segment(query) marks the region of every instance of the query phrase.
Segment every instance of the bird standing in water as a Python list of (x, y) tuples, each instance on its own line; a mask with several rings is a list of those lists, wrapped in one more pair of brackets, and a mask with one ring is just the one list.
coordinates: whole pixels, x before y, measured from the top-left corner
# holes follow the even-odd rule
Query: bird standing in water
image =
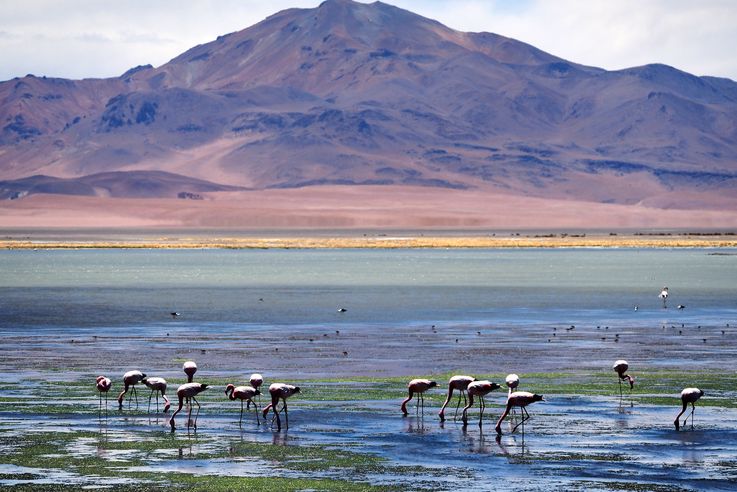
[(483, 413), (485, 409), (485, 405), (484, 396), (492, 391), (501, 387), (499, 384), (491, 382), (487, 380), (480, 381), (475, 381), (469, 384), (467, 389), (468, 393), (468, 404), (463, 408), (462, 418), (464, 426), (467, 425), (467, 411), (473, 405), (474, 399), (474, 395), (478, 397), (480, 405), (479, 426), (480, 428), (482, 425)]
[(695, 409), (695, 402), (699, 400), (704, 395), (703, 391), (697, 388), (685, 388), (681, 393), (682, 409), (674, 421), (674, 425), (677, 431), (680, 429), (679, 419), (681, 416), (687, 409), (688, 404), (690, 403), (692, 407), (692, 412), (686, 418), (683, 423), (684, 427), (686, 424), (690, 415), (691, 419), (692, 428), (693, 430), (693, 417)]
[[(258, 390), (263, 383), (263, 376), (258, 373), (254, 373), (249, 377), (249, 382), (252, 388)], [(252, 402), (248, 400), (246, 408), (249, 409)], [(260, 391), (257, 393), (259, 402), (260, 402)], [(254, 402), (254, 406), (256, 405)]]
[(543, 395), (535, 394), (527, 392), (519, 391), (510, 394), (507, 401), (506, 407), (503, 413), (500, 417), (496, 425), (495, 429), (499, 437), (502, 433), (501, 428), (501, 424), (513, 407), (520, 407), (523, 417), (522, 421), (515, 426), (512, 431), (513, 433), (521, 424), (522, 426), (524, 435), (524, 422), (530, 418), (525, 407), (532, 403), (539, 401), (545, 401)]
[(158, 377), (145, 377), (143, 382), (151, 391), (148, 401), (148, 410), (150, 413), (150, 406), (152, 397), (156, 392), (156, 410), (158, 413), (158, 407), (159, 393), (161, 393), (165, 403), (163, 413), (167, 413), (170, 407), (170, 402), (167, 396), (166, 397), (167, 382), (164, 378)]
[(668, 291), (668, 287), (664, 287), (659, 295), (659, 296), (662, 300), (663, 308), (667, 308), (666, 301), (668, 297), (669, 293)]
[(616, 360), (613, 366), (613, 370), (618, 374), (619, 387), (620, 391), (620, 399), (622, 396), (622, 381), (628, 381), (631, 390), (634, 385), (634, 377), (626, 374), (629, 367), (627, 361), (623, 360)]
[(187, 382), (189, 383), (193, 382), (193, 377), (197, 370), (198, 369), (196, 363), (193, 361), (186, 361), (183, 365), (183, 370), (187, 376), (188, 380)]
[(255, 410), (257, 421), (257, 425), (260, 425), (258, 405), (253, 400), (254, 396), (260, 395), (260, 391), (252, 386), (239, 386), (237, 387), (232, 384), (228, 384), (225, 390), (225, 393), (231, 401), (238, 399), (241, 401), (241, 406), (239, 424), (240, 426), (242, 424), (243, 412), (243, 402), (247, 401), (249, 405), (253, 403)]
[(102, 398), (103, 392), (105, 395), (105, 412), (107, 416), (108, 404), (108, 393), (112, 386), (112, 383), (110, 379), (104, 376), (98, 376), (96, 379), (96, 387), (99, 393), (99, 410), (101, 413), (102, 407)]
[(439, 415), (441, 422), (445, 420), (444, 415), (444, 411), (452, 398), (453, 393), (456, 389), (459, 393), (457, 406), (454, 416), (454, 421), (457, 416), (458, 410), (460, 406), (461, 397), (466, 405), (466, 392), (468, 385), (477, 380), (474, 377), (462, 375), (457, 375), (450, 378), (448, 386), (448, 395), (440, 410)]
[(401, 407), (404, 417), (408, 414), (406, 407), (407, 403), (412, 399), (415, 393), (417, 394), (417, 403), (416, 410), (418, 413), (421, 405), (424, 414), (424, 398), (423, 394), (429, 389), (437, 386), (437, 382), (426, 379), (413, 379), (408, 384), (408, 397), (402, 402)]
[(285, 414), (286, 426), (287, 431), (289, 427), (288, 422), (287, 398), (300, 392), (300, 388), (296, 386), (283, 383), (272, 383), (269, 388), (269, 392), (271, 396), (271, 403), (264, 408), (263, 413), (263, 418), (265, 419), (270, 409), (272, 409), (277, 423), (277, 431), (281, 431), (281, 421), (278, 408), (279, 399), (283, 401), (283, 409)]
[[(127, 392), (131, 389), (136, 401), (136, 406), (138, 406), (137, 394), (136, 390), (135, 385), (140, 383), (146, 376), (145, 374), (137, 370), (133, 370), (125, 373), (123, 377), (124, 389), (118, 396), (119, 410), (122, 410), (123, 404), (123, 400)], [(129, 401), (129, 407), (130, 405), (130, 399)]]
[(178, 404), (178, 408), (171, 417), (169, 422), (171, 427), (171, 431), (175, 432), (175, 416), (182, 410), (185, 399), (193, 401), (198, 407), (193, 424), (191, 418), (191, 406), (189, 406), (188, 413), (187, 428), (189, 429), (192, 423), (196, 432), (197, 426), (197, 420), (200, 409), (200, 405), (196, 398), (197, 395), (208, 388), (208, 384), (197, 383), (194, 382), (181, 385), (177, 390)]

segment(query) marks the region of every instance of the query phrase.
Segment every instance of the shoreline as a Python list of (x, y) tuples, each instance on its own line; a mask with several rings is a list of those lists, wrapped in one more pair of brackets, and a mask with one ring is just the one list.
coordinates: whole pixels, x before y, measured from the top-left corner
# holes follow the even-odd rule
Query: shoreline
[(312, 236), (286, 235), (278, 237), (212, 237), (192, 236), (128, 237), (117, 239), (112, 238), (58, 237), (34, 237), (28, 234), (21, 237), (6, 236), (0, 239), (0, 250), (71, 249), (527, 249), (591, 248), (737, 248), (737, 236), (733, 233), (664, 233), (619, 235), (611, 234), (545, 234), (525, 235), (518, 233), (503, 236), (489, 235), (394, 235), (388, 233), (359, 236)]

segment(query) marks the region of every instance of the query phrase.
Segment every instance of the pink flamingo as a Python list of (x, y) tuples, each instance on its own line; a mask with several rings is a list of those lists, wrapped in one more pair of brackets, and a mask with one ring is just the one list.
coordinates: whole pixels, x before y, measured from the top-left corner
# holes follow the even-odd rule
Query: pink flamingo
[(501, 388), (499, 384), (491, 382), (487, 380), (483, 380), (481, 381), (476, 381), (469, 384), (467, 389), (468, 393), (468, 404), (463, 408), (462, 418), (464, 426), (467, 425), (467, 411), (473, 404), (475, 395), (479, 398), (480, 407), (479, 426), (480, 428), (482, 424), (483, 413), (485, 409), (485, 405), (484, 396), (492, 391)]
[(186, 361), (183, 365), (183, 370), (187, 376), (188, 378), (188, 383), (192, 383), (194, 374), (196, 373), (198, 368), (197, 367), (196, 363), (193, 361)]
[(630, 385), (630, 389), (632, 389), (634, 385), (634, 377), (626, 374), (629, 367), (627, 361), (623, 360), (616, 360), (613, 366), (613, 370), (618, 374), (619, 381), (620, 397), (622, 397), (622, 381), (628, 381)]
[[(118, 396), (119, 410), (122, 410), (124, 395), (128, 392), (129, 388), (132, 388), (132, 392), (136, 400), (136, 406), (138, 406), (137, 393), (135, 385), (141, 382), (146, 376), (145, 374), (140, 371), (136, 370), (132, 370), (125, 373), (123, 377), (124, 389)], [(130, 405), (130, 399), (129, 401), (129, 407)]]
[(464, 406), (466, 403), (466, 392), (468, 385), (477, 380), (474, 377), (462, 375), (457, 375), (450, 378), (448, 385), (448, 395), (440, 410), (439, 415), (441, 422), (445, 420), (444, 411), (452, 398), (454, 390), (459, 391), (458, 400), (454, 416), (454, 421), (457, 415), (462, 396), (464, 401)]
[(241, 403), (241, 407), (239, 425), (242, 424), (243, 412), (243, 402), (247, 401), (249, 405), (253, 402), (257, 419), (257, 425), (260, 425), (258, 405), (253, 400), (254, 396), (260, 395), (260, 391), (252, 386), (239, 386), (237, 387), (232, 384), (228, 384), (225, 390), (225, 394), (232, 400), (240, 399)]
[(105, 412), (107, 415), (108, 403), (108, 393), (112, 386), (112, 383), (110, 379), (104, 376), (98, 376), (96, 379), (96, 388), (99, 393), (99, 412), (102, 408), (102, 394), (105, 393)]
[(287, 398), (288, 398), (295, 394), (300, 393), (300, 388), (296, 386), (283, 383), (272, 383), (269, 388), (269, 392), (271, 396), (271, 403), (262, 410), (264, 420), (265, 419), (270, 409), (273, 409), (277, 424), (277, 431), (281, 431), (281, 422), (279, 414), (278, 405), (280, 398), (283, 402), (283, 408), (286, 420), (286, 428), (288, 431), (288, 419)]
[[(253, 373), (249, 378), (249, 382), (252, 388), (258, 390), (263, 383), (263, 376), (257, 373)], [(246, 409), (249, 409), (252, 402), (250, 399), (247, 403)], [(260, 402), (260, 393), (261, 392), (257, 393), (259, 402)], [(256, 406), (255, 401), (253, 406)]]
[[(173, 414), (170, 419), (170, 426), (173, 433), (175, 430), (175, 416), (182, 410), (185, 399), (193, 401), (197, 404), (198, 408), (193, 425), (196, 432), (197, 426), (197, 420), (200, 409), (200, 405), (196, 398), (197, 395), (208, 388), (208, 384), (197, 383), (196, 382), (181, 384), (177, 390), (178, 404), (178, 409)], [(192, 423), (191, 416), (191, 406), (189, 406), (188, 413), (187, 428), (189, 429)]]
[(156, 393), (156, 409), (158, 413), (158, 407), (159, 393), (160, 393), (165, 403), (163, 413), (167, 413), (170, 407), (170, 402), (166, 395), (167, 382), (164, 378), (158, 377), (145, 377), (143, 382), (151, 391), (148, 401), (148, 410), (150, 413), (150, 405), (153, 394)]
[(405, 417), (408, 413), (406, 407), (407, 403), (413, 398), (414, 393), (417, 393), (418, 397), (418, 403), (415, 410), (418, 412), (421, 405), (424, 415), (424, 398), (423, 394), (429, 389), (437, 386), (437, 382), (426, 379), (413, 379), (408, 384), (408, 396), (402, 403), (400, 407)]
[(703, 391), (697, 388), (685, 388), (681, 393), (681, 398), (683, 406), (681, 412), (677, 416), (674, 422), (676, 430), (680, 430), (679, 419), (686, 410), (689, 403), (692, 405), (692, 411), (689, 416), (687, 416), (683, 423), (684, 427), (686, 424), (690, 415), (691, 419), (692, 427), (693, 430), (693, 417), (695, 409), (695, 402), (699, 400), (704, 395)]
[(503, 413), (500, 417), (496, 425), (495, 429), (498, 435), (502, 435), (501, 424), (513, 407), (520, 407), (523, 415), (522, 421), (515, 426), (512, 431), (513, 433), (521, 424), (522, 426), (524, 435), (524, 422), (530, 418), (525, 407), (530, 404), (539, 401), (545, 401), (543, 395), (535, 394), (528, 392), (519, 391), (509, 394), (506, 407)]

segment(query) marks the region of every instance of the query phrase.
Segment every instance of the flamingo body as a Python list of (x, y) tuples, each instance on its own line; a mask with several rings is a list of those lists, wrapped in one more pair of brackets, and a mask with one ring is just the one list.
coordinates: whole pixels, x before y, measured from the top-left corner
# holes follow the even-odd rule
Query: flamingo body
[(463, 410), (463, 422), (465, 426), (467, 423), (467, 410), (473, 405), (474, 397), (478, 397), (480, 406), (479, 426), (482, 426), (483, 413), (485, 409), (485, 403), (484, 398), (488, 393), (501, 387), (499, 384), (491, 382), (487, 380), (483, 380), (479, 381), (475, 381), (469, 384), (467, 388), (468, 394), (468, 404)]
[[(176, 393), (178, 398), (178, 408), (172, 415), (170, 419), (170, 426), (173, 433), (175, 430), (175, 416), (182, 410), (185, 400), (190, 400), (190, 399), (196, 403), (198, 407), (194, 422), (194, 429), (197, 430), (197, 419), (200, 409), (200, 405), (196, 398), (197, 395), (208, 388), (207, 384), (191, 382), (192, 383), (186, 383), (179, 386)], [(191, 423), (191, 407), (190, 405), (187, 424), (188, 430)]]
[(257, 404), (252, 399), (261, 393), (259, 390), (251, 386), (239, 386), (237, 387), (232, 384), (228, 384), (226, 388), (225, 393), (231, 401), (237, 399), (241, 401), (241, 408), (239, 424), (242, 422), (243, 412), (243, 402), (245, 401), (249, 402), (249, 408), (251, 403), (253, 403), (256, 410), (257, 424), (260, 425), (259, 417), (258, 414), (259, 412)]
[[(693, 429), (693, 416), (695, 409), (695, 402), (699, 400), (704, 395), (703, 391), (694, 387), (692, 388), (685, 388), (681, 393), (682, 409), (674, 421), (675, 430), (680, 430), (679, 419), (686, 410), (689, 403), (692, 407), (691, 417)], [(685, 425), (688, 420), (688, 415), (682, 424)]]
[(273, 410), (277, 425), (277, 431), (281, 431), (281, 421), (278, 408), (279, 399), (283, 401), (283, 408), (286, 420), (286, 429), (288, 429), (288, 419), (287, 398), (288, 398), (300, 392), (300, 388), (293, 385), (282, 383), (272, 383), (269, 388), (269, 392), (271, 396), (271, 403), (263, 409), (263, 417), (266, 418), (269, 410)]
[(102, 398), (103, 392), (105, 395), (105, 412), (107, 415), (107, 403), (108, 393), (112, 386), (112, 381), (108, 378), (104, 376), (98, 376), (96, 379), (96, 388), (99, 393), (99, 409), (101, 412), (102, 406)]
[(136, 399), (137, 404), (137, 393), (135, 387), (135, 385), (140, 383), (146, 376), (145, 374), (138, 370), (133, 370), (125, 373), (123, 377), (124, 389), (118, 396), (119, 409), (122, 410), (123, 400), (127, 392), (131, 389)]
[(630, 389), (632, 389), (634, 385), (634, 377), (626, 374), (629, 367), (627, 360), (616, 360), (613, 366), (613, 369), (618, 375), (620, 387), (620, 397), (621, 395), (621, 381), (627, 381), (630, 385)]
[(197, 366), (195, 362), (193, 361), (186, 361), (183, 365), (183, 370), (187, 376), (188, 378), (188, 383), (192, 383), (194, 375), (197, 371)]
[(466, 398), (465, 394), (469, 384), (477, 380), (476, 378), (469, 376), (461, 375), (457, 375), (450, 378), (448, 385), (448, 395), (440, 410), (439, 415), (441, 421), (444, 421), (444, 411), (451, 399), (453, 392), (457, 390), (459, 393), (458, 400), (458, 404), (456, 408), (456, 415), (462, 396), (465, 404)]
[(519, 407), (523, 414), (523, 418), (521, 422), (515, 426), (512, 432), (520, 425), (523, 425), (523, 432), (524, 430), (524, 422), (529, 419), (529, 414), (527, 414), (526, 407), (530, 404), (539, 401), (545, 401), (543, 395), (530, 393), (531, 392), (518, 391), (511, 393), (508, 397), (506, 407), (503, 413), (500, 417), (496, 425), (495, 429), (498, 435), (502, 435), (501, 428), (501, 424), (512, 408)]
[(156, 393), (157, 412), (158, 410), (158, 397), (160, 393), (163, 398), (165, 403), (163, 413), (167, 413), (170, 407), (170, 402), (167, 396), (166, 397), (167, 382), (164, 378), (158, 377), (147, 377), (143, 379), (143, 383), (152, 391), (149, 397), (149, 408), (151, 399), (154, 393)]
[(421, 403), (424, 411), (424, 400), (423, 393), (429, 389), (437, 386), (437, 382), (426, 379), (413, 379), (408, 384), (408, 397), (402, 402), (401, 407), (402, 412), (406, 416), (408, 413), (405, 405), (412, 399), (416, 392), (418, 395), (418, 399)]

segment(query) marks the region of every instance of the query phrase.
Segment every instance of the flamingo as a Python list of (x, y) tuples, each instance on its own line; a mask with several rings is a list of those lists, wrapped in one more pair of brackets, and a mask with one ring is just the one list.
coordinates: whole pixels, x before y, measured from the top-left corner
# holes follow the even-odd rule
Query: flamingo
[(413, 398), (414, 393), (418, 393), (418, 404), (416, 408), (418, 412), (421, 404), (424, 413), (424, 398), (423, 393), (429, 389), (437, 386), (437, 382), (426, 379), (413, 379), (408, 384), (408, 396), (402, 403), (400, 407), (405, 417), (408, 413), (405, 405)]
[(96, 387), (99, 393), (99, 412), (102, 408), (102, 394), (105, 393), (105, 412), (107, 415), (107, 407), (108, 393), (112, 386), (112, 383), (110, 379), (104, 376), (98, 376), (96, 379)]
[(478, 396), (480, 405), (479, 427), (482, 426), (483, 413), (485, 409), (485, 405), (484, 396), (492, 391), (501, 387), (499, 384), (491, 382), (487, 380), (480, 381), (475, 381), (469, 384), (467, 389), (468, 393), (468, 403), (463, 410), (462, 418), (464, 426), (467, 425), (467, 411), (473, 404), (474, 396)]
[(625, 374), (629, 367), (627, 361), (623, 360), (616, 360), (613, 366), (613, 370), (618, 374), (619, 387), (620, 391), (620, 397), (622, 397), (622, 388), (621, 381), (628, 381), (630, 385), (630, 389), (632, 389), (634, 385), (634, 377)]
[(444, 410), (451, 400), (454, 389), (459, 391), (458, 401), (454, 417), (454, 421), (457, 415), (462, 396), (464, 401), (464, 406), (466, 403), (466, 392), (468, 385), (477, 380), (474, 377), (462, 375), (457, 375), (450, 378), (448, 385), (448, 395), (440, 410), (439, 415), (441, 422), (445, 420), (444, 415)]
[[(178, 398), (178, 409), (173, 414), (170, 419), (171, 432), (175, 432), (175, 417), (182, 409), (186, 398), (187, 401), (192, 400), (197, 404), (198, 408), (193, 425), (195, 430), (197, 429), (197, 420), (200, 409), (200, 405), (196, 398), (197, 395), (208, 388), (207, 384), (191, 382), (179, 386), (176, 393)], [(191, 407), (190, 405), (188, 412), (187, 428), (189, 429), (192, 423), (191, 418)]]
[[(249, 381), (250, 384), (254, 389), (258, 390), (263, 383), (263, 377), (260, 373), (255, 373), (250, 376)], [(246, 409), (249, 409), (252, 401), (248, 400)], [(256, 394), (259, 395), (259, 402), (260, 400), (260, 392)]]
[(300, 388), (296, 386), (283, 383), (272, 383), (269, 388), (269, 392), (271, 396), (271, 403), (263, 409), (263, 416), (265, 420), (268, 413), (269, 409), (273, 409), (274, 414), (277, 422), (277, 431), (281, 431), (281, 422), (278, 409), (278, 405), (280, 398), (283, 402), (283, 408), (286, 419), (286, 428), (288, 431), (288, 412), (286, 399), (295, 394), (300, 393)]
[(188, 383), (192, 383), (194, 374), (196, 373), (198, 368), (197, 367), (196, 363), (193, 361), (186, 361), (183, 365), (183, 370), (187, 376), (188, 378)]
[(170, 402), (166, 395), (165, 395), (167, 387), (167, 382), (164, 378), (158, 377), (145, 377), (143, 382), (151, 391), (148, 401), (148, 410), (150, 413), (150, 405), (153, 394), (156, 393), (156, 407), (158, 413), (158, 407), (159, 393), (161, 393), (165, 403), (163, 413), (167, 413), (170, 407)]
[(667, 309), (666, 302), (669, 294), (668, 289), (668, 287), (664, 287), (659, 295), (659, 296), (662, 300), (664, 310), (666, 307)]
[(521, 425), (523, 426), (523, 434), (524, 432), (524, 424), (530, 417), (525, 408), (529, 404), (539, 401), (546, 401), (542, 395), (520, 391), (511, 393), (508, 397), (506, 407), (503, 413), (500, 417), (496, 425), (495, 430), (500, 437), (502, 435), (501, 424), (513, 407), (520, 407), (523, 415), (522, 421), (513, 428), (512, 433)]
[(260, 391), (252, 386), (239, 386), (237, 387), (232, 384), (228, 384), (225, 389), (225, 393), (229, 398), (230, 400), (241, 399), (241, 407), (239, 425), (242, 423), (243, 413), (243, 401), (248, 401), (249, 407), (252, 402), (256, 410), (255, 411), (257, 419), (257, 425), (260, 425), (258, 405), (253, 400), (254, 396), (260, 395)]
[[(508, 396), (512, 394), (518, 388), (520, 379), (518, 375), (513, 373), (508, 375), (505, 379), (505, 383), (508, 388)], [(517, 416), (514, 408), (512, 410), (513, 416)]]
[[(682, 409), (674, 421), (674, 423), (676, 430), (680, 430), (679, 419), (686, 410), (689, 403), (692, 405), (692, 411), (689, 415), (691, 419), (693, 430), (693, 417), (695, 409), (695, 402), (699, 400), (704, 395), (703, 391), (697, 388), (685, 388), (681, 393)], [(688, 415), (682, 424), (685, 426), (688, 420)]]
[[(135, 385), (141, 382), (147, 375), (137, 370), (133, 370), (125, 373), (123, 377), (124, 389), (118, 396), (119, 410), (122, 410), (124, 397), (127, 392), (131, 388), (136, 400), (136, 404), (138, 407), (137, 393)], [(130, 406), (130, 399), (129, 404)]]

